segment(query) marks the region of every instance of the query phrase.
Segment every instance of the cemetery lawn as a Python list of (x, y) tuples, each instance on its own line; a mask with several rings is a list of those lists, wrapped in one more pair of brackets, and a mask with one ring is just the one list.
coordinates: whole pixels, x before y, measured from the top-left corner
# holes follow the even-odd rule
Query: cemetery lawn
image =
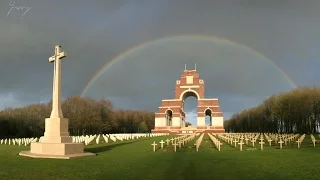
[(240, 151), (224, 142), (220, 152), (215, 149), (207, 134), (205, 135), (198, 152), (195, 152), (194, 141), (187, 144), (175, 153), (172, 147), (166, 147), (153, 153), (151, 144), (155, 141), (160, 148), (159, 141), (167, 139), (169, 137), (143, 138), (139, 139), (106, 144), (92, 145), (86, 146), (86, 151), (97, 153), (97, 156), (68, 160), (46, 159), (36, 159), (24, 157), (17, 155), (20, 151), (29, 150), (29, 146), (0, 145), (0, 180), (17, 180), (21, 179), (26, 180), (68, 180), (93, 180), (97, 179), (106, 180), (126, 180), (135, 179), (166, 180), (191, 179), (196, 180), (207, 179), (228, 180), (235, 179), (237, 180), (242, 179), (247, 180), (252, 179), (257, 180), (261, 179), (302, 180), (320, 179), (320, 144), (313, 148), (310, 140), (310, 136), (307, 135), (300, 149), (297, 148), (296, 143), (290, 146), (286, 146), (281, 150), (276, 146), (272, 146), (266, 145), (263, 151), (259, 150), (261, 145), (255, 145), (255, 150), (248, 150), (248, 146), (243, 146), (244, 151)]

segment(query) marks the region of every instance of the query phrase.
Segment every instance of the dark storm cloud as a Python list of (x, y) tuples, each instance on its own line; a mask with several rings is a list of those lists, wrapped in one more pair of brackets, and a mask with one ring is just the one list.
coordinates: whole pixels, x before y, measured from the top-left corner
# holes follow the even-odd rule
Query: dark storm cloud
[[(21, 18), (23, 10), (13, 10), (7, 15), (11, 7), (8, 0), (0, 1), (0, 52), (1, 56), (0, 67), (0, 88), (1, 108), (7, 105), (16, 106), (50, 99), (52, 87), (52, 66), (47, 59), (52, 55), (54, 45), (60, 44), (68, 54), (67, 58), (63, 60), (63, 97), (80, 94), (83, 89), (95, 73), (108, 61), (127, 49), (142, 42), (165, 36), (177, 34), (204, 34), (222, 37), (245, 45), (264, 54), (286, 72), (297, 84), (306, 85), (319, 85), (318, 80), (319, 55), (320, 41), (318, 34), (320, 30), (320, 1), (314, 0), (301, 1), (297, 0), (238, 0), (202, 1), (180, 0), (126, 1), (122, 0), (112, 1), (60, 1), (18, 0), (14, 1), (15, 6), (32, 8)], [(235, 112), (247, 107), (258, 104), (269, 93), (275, 93), (287, 90), (288, 86), (284, 80), (276, 82), (267, 78), (265, 82), (271, 90), (267, 91), (248, 88), (255, 84), (263, 83), (260, 78), (255, 81), (251, 76), (257, 76), (258, 72), (252, 71), (248, 75), (242, 71), (233, 68), (233, 74), (229, 76), (224, 75), (224, 81), (220, 81), (217, 75), (218, 69), (210, 74), (208, 70), (203, 69), (204, 73), (199, 72), (207, 84), (216, 84), (216, 86), (208, 86), (209, 96), (219, 97), (221, 105), (228, 112)], [(121, 86), (108, 86), (108, 95), (117, 90), (122, 97), (118, 97), (116, 93), (113, 98), (120, 107), (156, 110), (161, 100), (165, 98), (171, 98), (173, 94), (173, 84), (180, 74), (177, 69), (172, 69), (160, 66), (168, 76), (164, 78), (152, 76), (148, 87), (153, 86), (152, 82), (159, 82), (163, 87), (157, 88), (152, 92), (139, 93), (140, 89), (131, 83)], [(120, 76), (116, 76), (109, 72), (107, 75), (115, 78), (131, 77), (134, 67), (127, 66)], [(179, 63), (172, 67), (177, 68), (185, 63), (192, 64), (191, 59), (184, 63), (182, 57), (176, 54)], [(230, 70), (230, 66), (224, 66), (220, 64), (220, 74)], [(238, 97), (242, 98), (243, 103), (234, 103)], [(235, 83), (234, 74), (239, 76), (239, 83)], [(199, 63), (199, 68), (204, 67), (205, 63)], [(210, 58), (210, 56), (201, 56), (201, 58)], [(281, 76), (277, 74), (274, 78)], [(169, 75), (173, 80), (168, 79)], [(101, 88), (106, 89), (102, 84)]]

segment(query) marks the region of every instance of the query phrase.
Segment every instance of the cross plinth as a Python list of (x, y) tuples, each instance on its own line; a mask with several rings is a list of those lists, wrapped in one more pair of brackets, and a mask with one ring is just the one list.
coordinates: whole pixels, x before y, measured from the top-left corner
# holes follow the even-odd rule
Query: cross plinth
[(46, 158), (67, 159), (84, 156), (91, 156), (96, 154), (84, 152), (84, 143), (72, 143), (72, 137), (69, 136), (68, 126), (69, 120), (63, 117), (61, 106), (61, 59), (66, 58), (66, 53), (61, 50), (61, 46), (57, 45), (55, 47), (55, 52), (53, 56), (49, 58), (49, 62), (54, 62), (53, 83), (53, 90), (52, 105), (52, 109), (50, 117), (45, 119), (45, 130), (44, 135), (41, 139), (41, 142), (35, 142), (31, 143), (30, 147), (30, 151), (24, 151), (19, 153), (19, 155), (36, 158)]

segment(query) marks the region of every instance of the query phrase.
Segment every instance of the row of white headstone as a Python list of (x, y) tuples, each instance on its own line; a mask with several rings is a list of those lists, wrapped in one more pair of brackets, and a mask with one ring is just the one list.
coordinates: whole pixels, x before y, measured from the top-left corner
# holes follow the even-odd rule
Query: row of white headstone
[(198, 152), (200, 146), (202, 142), (204, 135), (204, 133), (202, 134), (201, 135), (198, 139), (194, 145), (196, 146), (196, 151)]
[[(275, 145), (280, 144), (280, 149), (282, 149), (283, 143), (286, 145), (292, 141), (297, 140), (296, 142), (298, 146), (299, 149), (306, 135), (304, 134), (299, 138), (297, 138), (301, 135), (297, 134), (269, 134), (249, 133), (226, 133), (224, 134), (218, 134), (217, 136), (221, 139), (229, 144), (234, 145), (236, 148), (238, 143), (240, 147), (240, 151), (242, 151), (242, 145), (245, 144), (246, 146), (250, 146), (248, 142), (249, 139), (252, 144), (252, 147), (255, 147), (255, 144), (256, 140), (260, 137), (259, 141), (260, 139), (259, 145), (260, 143), (260, 149), (263, 150), (264, 145), (265, 141), (264, 136), (269, 143), (269, 146), (272, 146), (272, 142), (273, 140)], [(313, 142), (313, 143), (315, 147), (315, 141), (316, 141), (313, 135), (311, 135), (311, 138)], [(245, 140), (245, 143), (242, 141)]]
[[(129, 134), (107, 134), (97, 135), (75, 136), (71, 136), (72, 138), (72, 142), (77, 143), (84, 143), (85, 145), (94, 144), (98, 144), (102, 142), (108, 143), (109, 141), (114, 142), (126, 140), (129, 140), (138, 139), (142, 137), (154, 137), (165, 136), (169, 134), (167, 133), (133, 133)], [(23, 145), (27, 146), (28, 145), (32, 142), (42, 142), (42, 138), (5, 138), (7, 139), (2, 139), (0, 140), (0, 144), (11, 145)]]
[[(171, 140), (171, 145), (173, 148), (175, 153), (177, 150), (177, 146), (179, 146), (179, 148), (180, 148), (186, 144), (187, 143), (194, 139), (195, 137), (199, 135), (200, 134), (193, 134), (191, 135), (186, 135), (178, 136), (170, 139), (164, 140), (166, 141), (166, 146), (170, 146), (170, 142)], [(153, 151), (155, 152), (157, 148), (155, 147), (158, 145), (154, 140), (153, 144), (151, 144), (153, 147)], [(162, 149), (164, 148), (163, 144), (165, 144), (165, 143), (162, 139), (159, 143), (160, 143), (160, 148)]]
[(15, 138), (9, 139), (11, 138), (5, 138), (7, 139), (2, 139), (0, 140), (0, 144), (11, 145), (17, 145), (21, 146), (22, 145), (26, 146), (30, 144), (32, 142), (37, 142), (38, 138)]
[(219, 152), (221, 148), (221, 145), (224, 144), (219, 141), (221, 140), (218, 140), (215, 136), (215, 134), (212, 134), (212, 136), (209, 132), (208, 135), (213, 143)]

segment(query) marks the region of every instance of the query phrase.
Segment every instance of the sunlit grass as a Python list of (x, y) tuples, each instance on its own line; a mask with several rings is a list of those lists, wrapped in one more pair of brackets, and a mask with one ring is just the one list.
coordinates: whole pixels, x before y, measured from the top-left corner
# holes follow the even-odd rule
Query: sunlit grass
[(97, 153), (98, 156), (67, 160), (45, 159), (34, 159), (16, 155), (21, 151), (30, 149), (29, 147), (8, 145), (0, 145), (0, 179), (25, 180), (29, 179), (36, 180), (57, 179), (61, 180), (66, 179), (74, 180), (79, 179), (86, 179), (90, 180), (99, 179), (106, 180), (119, 179), (123, 180), (128, 179), (192, 179), (196, 180), (201, 179), (294, 179), (320, 179), (320, 146), (318, 143), (314, 149), (309, 136), (306, 137), (299, 150), (296, 144), (292, 142), (290, 146), (284, 146), (284, 149), (280, 150), (278, 145), (269, 146), (267, 141), (262, 152), (258, 143), (257, 143), (254, 150), (248, 150), (252, 146), (243, 146), (243, 151), (239, 152), (239, 146), (235, 147), (224, 142), (220, 152), (215, 149), (213, 144), (206, 134), (198, 152), (195, 152), (195, 139), (181, 148), (177, 148), (178, 153), (173, 152), (173, 147), (166, 147), (153, 153), (151, 144), (155, 141), (160, 149), (159, 142), (171, 137), (144, 138), (136, 140), (104, 144), (86, 146), (86, 151)]

